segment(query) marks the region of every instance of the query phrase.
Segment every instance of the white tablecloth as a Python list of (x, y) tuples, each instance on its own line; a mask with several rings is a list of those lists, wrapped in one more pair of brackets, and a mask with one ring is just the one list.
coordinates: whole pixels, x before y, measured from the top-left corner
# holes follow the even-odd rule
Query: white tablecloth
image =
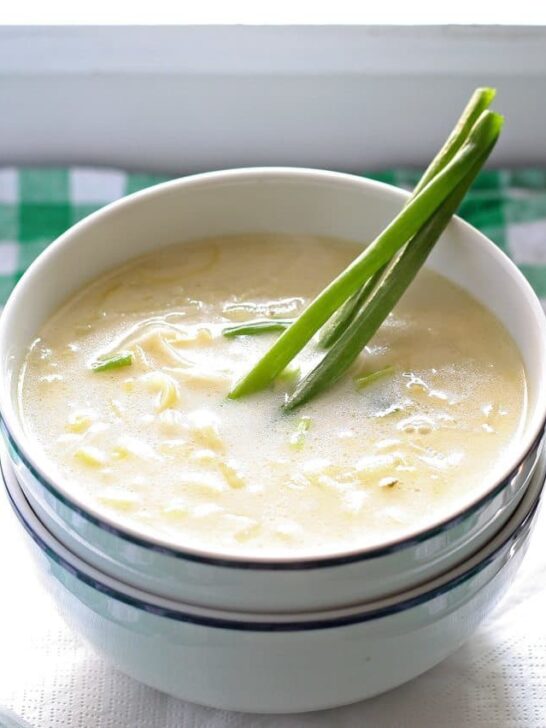
[(526, 560), (509, 594), (470, 642), (442, 664), (414, 681), (383, 696), (341, 709), (297, 716), (262, 716), (228, 713), (181, 702), (139, 684), (113, 669), (67, 629), (37, 582), (21, 540), (20, 529), (2, 492), (0, 496), (0, 561), (2, 580), (0, 607), (0, 706), (12, 710), (36, 728), (308, 728), (546, 728), (546, 506), (542, 510)]

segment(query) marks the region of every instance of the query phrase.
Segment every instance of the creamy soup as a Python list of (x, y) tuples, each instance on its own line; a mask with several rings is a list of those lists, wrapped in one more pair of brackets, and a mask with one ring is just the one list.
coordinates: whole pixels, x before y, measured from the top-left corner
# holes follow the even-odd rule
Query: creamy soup
[[(74, 495), (115, 522), (179, 546), (250, 555), (304, 555), (367, 547), (402, 537), (452, 514), (485, 490), (516, 441), (525, 415), (526, 385), (522, 361), (511, 338), (494, 316), (456, 285), (429, 270), (424, 269), (343, 380), (293, 414), (282, 414), (280, 406), (297, 381), (322, 355), (315, 341), (278, 379), (271, 389), (234, 402), (226, 398), (231, 387), (270, 346), (278, 333), (226, 338), (225, 327), (259, 318), (293, 318), (360, 251), (356, 245), (330, 239), (279, 235), (255, 235), (214, 239), (176, 246), (122, 267), (87, 286), (51, 318), (29, 350), (20, 380), (19, 397), (24, 425), (46, 456), (51, 473)], [(131, 364), (117, 369), (93, 372), (92, 362), (121, 351), (132, 354)]]

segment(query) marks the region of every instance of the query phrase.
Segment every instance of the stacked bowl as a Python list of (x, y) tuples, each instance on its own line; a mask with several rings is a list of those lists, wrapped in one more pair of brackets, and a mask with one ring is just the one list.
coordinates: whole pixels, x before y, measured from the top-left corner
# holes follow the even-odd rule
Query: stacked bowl
[(371, 239), (400, 208), (406, 193), (385, 185), (349, 175), (298, 169), (248, 169), (206, 174), (162, 184), (114, 203), (76, 225), (46, 250), (23, 276), (5, 308), (0, 325), (0, 403), (4, 441), (2, 472), (7, 492), (43, 581), (71, 625), (124, 672), (171, 695), (208, 705), (252, 712), (291, 712), (333, 707), (381, 693), (429, 669), (457, 648), (494, 606), (511, 581), (527, 547), (545, 478), (546, 466), (541, 454), (546, 408), (546, 326), (540, 303), (516, 267), (490, 241), (459, 219), (452, 220), (428, 264), (484, 302), (509, 331), (520, 352), (527, 375), (528, 399), (526, 424), (501, 477), (485, 485), (480, 496), (462, 510), (400, 540), (374, 547), (301, 559), (229, 557), (206, 549), (183, 549), (117, 524), (82, 501), (54, 473), (22, 425), (18, 409), (18, 377), (24, 353), (40, 328), (64, 300), (96, 276), (132, 258), (170, 244), (212, 236), (257, 232), (308, 233), (350, 239)]

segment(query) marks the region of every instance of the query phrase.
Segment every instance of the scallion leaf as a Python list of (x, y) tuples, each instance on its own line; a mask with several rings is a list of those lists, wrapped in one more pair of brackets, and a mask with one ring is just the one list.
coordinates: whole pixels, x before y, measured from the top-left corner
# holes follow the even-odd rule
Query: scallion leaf
[(477, 160), (473, 168), (414, 237), (380, 283), (367, 304), (355, 317), (343, 333), (316, 367), (300, 381), (294, 392), (283, 405), (283, 409), (289, 411), (303, 404), (320, 392), (337, 381), (347, 370), (378, 329), (415, 277), (450, 220), (493, 146), (494, 140)]
[[(383, 231), (338, 277), (327, 286), (280, 337), (244, 378), (237, 383), (228, 396), (233, 399), (255, 392), (269, 385), (306, 344), (316, 332), (347, 299), (357, 291), (364, 282), (392, 259), (395, 255), (429, 220), (472, 170), (478, 171), (498, 138), (503, 121), (501, 116), (492, 112), (484, 111), (472, 128), (464, 143), (441, 171), (415, 196)], [(390, 305), (386, 299), (384, 305)]]
[(91, 369), (95, 372), (101, 372), (120, 368), (130, 366), (133, 360), (133, 354), (130, 352), (120, 352), (120, 353), (107, 357), (100, 358), (91, 365)]
[[(446, 165), (460, 148), (466, 139), (472, 127), (484, 110), (486, 110), (495, 97), (495, 90), (491, 88), (477, 88), (473, 94), (450, 135), (421, 177), (406, 204), (418, 194)], [(364, 306), (382, 273), (379, 271), (364, 283), (360, 290), (356, 293), (337, 311), (333, 315), (321, 330), (319, 341), (323, 348), (329, 348), (343, 332), (354, 318), (359, 309)]]
[(256, 335), (285, 330), (293, 321), (293, 319), (264, 319), (247, 322), (224, 328), (222, 332), (223, 336), (230, 338), (241, 336)]

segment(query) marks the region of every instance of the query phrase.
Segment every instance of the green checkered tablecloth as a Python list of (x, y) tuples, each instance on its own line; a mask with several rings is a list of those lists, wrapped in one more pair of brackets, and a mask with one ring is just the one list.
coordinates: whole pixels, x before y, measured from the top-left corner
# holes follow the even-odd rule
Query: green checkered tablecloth
[[(4, 303), (15, 283), (35, 257), (54, 239), (74, 223), (107, 203), (168, 178), (143, 174), (129, 174), (118, 170), (86, 168), (40, 169), (0, 168), (0, 305)], [(542, 299), (546, 302), (546, 170), (524, 169), (516, 171), (504, 170), (482, 172), (460, 210), (461, 216), (485, 233), (516, 262)], [(369, 174), (376, 179), (410, 189), (415, 185), (420, 173), (413, 170), (398, 170)]]

